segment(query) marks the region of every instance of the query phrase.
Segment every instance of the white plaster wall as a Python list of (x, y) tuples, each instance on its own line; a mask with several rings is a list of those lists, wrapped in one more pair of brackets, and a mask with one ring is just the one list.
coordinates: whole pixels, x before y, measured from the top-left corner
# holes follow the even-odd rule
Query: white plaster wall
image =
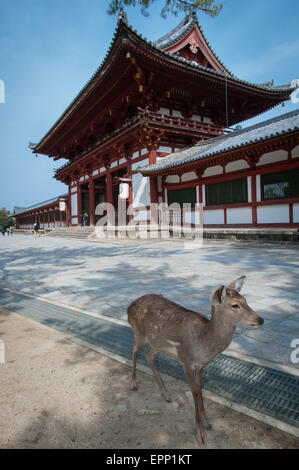
[(203, 175), (203, 177), (208, 177), (220, 174), (223, 174), (223, 168), (219, 165), (218, 165), (206, 169)]
[(193, 115), (191, 119), (197, 121), (197, 122), (201, 122), (201, 116), (197, 115)]
[(183, 117), (180, 111), (174, 110), (173, 109), (172, 116), (175, 117)]
[(71, 195), (71, 212), (72, 216), (77, 216), (78, 214), (78, 206), (77, 193)]
[(76, 217), (74, 218), (72, 218), (72, 224), (77, 225), (78, 223), (78, 218)]
[(257, 214), (258, 224), (284, 223), (289, 223), (289, 204), (279, 205), (261, 206), (257, 208)]
[(111, 168), (115, 168), (114, 167), (118, 166), (118, 161), (115, 161), (111, 163)]
[(202, 185), (202, 195), (203, 207), (207, 206), (206, 205), (206, 196), (205, 185)]
[(158, 150), (159, 152), (164, 153), (172, 153), (172, 148), (170, 147), (164, 146), (160, 146)]
[(134, 151), (132, 158), (135, 159), (135, 158), (139, 157), (139, 153), (137, 150), (135, 153)]
[(180, 177), (177, 175), (170, 175), (172, 176), (168, 176), (166, 179), (166, 182), (169, 183), (179, 183), (180, 181)]
[(212, 125), (212, 121), (211, 118), (207, 117), (204, 117), (203, 120), (203, 122), (207, 123), (211, 123)]
[(257, 202), (260, 202), (261, 200), (261, 177), (260, 175), (256, 175), (256, 198)]
[(148, 148), (145, 148), (141, 150), (140, 154), (141, 156), (145, 155), (149, 153), (147, 149)]
[(237, 161), (231, 162), (227, 165), (226, 166), (225, 170), (227, 173), (229, 172), (240, 171), (238, 170), (248, 169), (249, 167), (248, 163), (244, 160), (239, 160)]
[(149, 160), (148, 158), (143, 160), (142, 160), (132, 164), (132, 170), (134, 171), (139, 167), (144, 167), (149, 165)]
[(293, 219), (294, 223), (299, 223), (299, 204), (294, 204), (293, 207)]
[(292, 156), (292, 158), (299, 158), (299, 145), (297, 146), (293, 149), (291, 154)]
[(137, 221), (142, 222), (150, 220), (150, 211), (135, 211), (134, 214), (134, 221)]
[(119, 165), (121, 165), (125, 163), (126, 163), (126, 158), (122, 158), (121, 160), (120, 158)]
[(204, 212), (204, 224), (207, 225), (213, 225), (224, 224), (224, 210), (207, 210), (205, 211)]
[(97, 175), (99, 172), (100, 171), (97, 170), (93, 171), (93, 176)]
[(234, 208), (230, 209), (227, 209), (227, 224), (252, 224), (252, 209), (250, 208)]
[(195, 179), (197, 179), (197, 177), (195, 173), (193, 172), (188, 172), (190, 173), (186, 173), (182, 175), (181, 180), (182, 182), (191, 181)]
[(145, 177), (138, 173), (132, 175), (132, 179), (133, 199), (133, 207), (145, 206), (149, 206), (150, 204), (150, 189), (149, 178)]
[(105, 167), (101, 167), (99, 171), (101, 173), (105, 172), (106, 170), (106, 168)]
[(200, 223), (200, 215), (199, 211), (194, 211), (196, 212), (188, 212), (184, 214), (186, 224), (195, 224), (199, 225)]
[(265, 154), (262, 156), (257, 164), (257, 166), (273, 163), (280, 161), (287, 160), (288, 156), (288, 154), (286, 151), (282, 150), (278, 150), (276, 151), (270, 152)]
[(77, 192), (77, 187), (76, 186), (72, 188), (71, 189), (71, 193), (73, 193)]
[(170, 110), (166, 108), (161, 107), (159, 110), (159, 113), (167, 115), (170, 115)]

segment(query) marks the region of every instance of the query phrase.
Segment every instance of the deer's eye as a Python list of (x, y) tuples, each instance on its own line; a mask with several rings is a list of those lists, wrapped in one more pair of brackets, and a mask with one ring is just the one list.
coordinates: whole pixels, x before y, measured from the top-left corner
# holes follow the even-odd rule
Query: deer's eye
[(233, 303), (232, 308), (236, 309), (240, 307), (239, 306), (238, 304), (234, 304)]

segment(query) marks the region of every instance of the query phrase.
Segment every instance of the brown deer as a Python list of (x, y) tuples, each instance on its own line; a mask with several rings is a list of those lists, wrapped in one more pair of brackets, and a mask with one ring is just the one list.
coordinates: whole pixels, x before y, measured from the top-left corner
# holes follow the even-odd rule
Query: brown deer
[(242, 325), (260, 326), (264, 323), (263, 319), (249, 307), (244, 297), (239, 293), (246, 277), (242, 276), (227, 286), (221, 286), (211, 295), (212, 307), (211, 320), (200, 313), (189, 310), (159, 295), (152, 294), (141, 297), (132, 303), (128, 308), (128, 321), (134, 332), (135, 340), (133, 355), (132, 390), (136, 392), (136, 364), (138, 352), (148, 343), (150, 347), (146, 352), (146, 358), (155, 376), (165, 401), (172, 402), (156, 367), (155, 357), (158, 352), (179, 360), (183, 365), (186, 378), (188, 382), (193, 396), (195, 408), (195, 426), (196, 436), (199, 442), (205, 443), (204, 429), (211, 429), (205, 414), (202, 393), (202, 371), (212, 360), (216, 356), (227, 348), (231, 342), (237, 326)]

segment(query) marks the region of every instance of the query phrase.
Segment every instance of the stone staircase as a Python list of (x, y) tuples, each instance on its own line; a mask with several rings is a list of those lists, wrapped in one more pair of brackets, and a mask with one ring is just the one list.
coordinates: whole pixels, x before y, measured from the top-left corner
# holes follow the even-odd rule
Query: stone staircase
[(88, 227), (67, 227), (55, 228), (48, 233), (46, 237), (57, 237), (71, 239), (86, 239), (93, 233), (95, 229), (94, 227)]

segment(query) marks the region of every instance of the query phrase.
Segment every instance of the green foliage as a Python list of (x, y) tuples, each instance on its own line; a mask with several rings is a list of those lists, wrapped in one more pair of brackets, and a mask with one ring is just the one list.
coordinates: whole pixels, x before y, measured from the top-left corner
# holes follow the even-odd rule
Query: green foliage
[[(187, 13), (197, 9), (205, 12), (210, 16), (215, 17), (222, 9), (223, 5), (215, 3), (216, 0), (160, 0), (162, 4), (164, 1), (164, 4), (161, 10), (161, 16), (166, 18), (168, 14), (176, 15), (180, 11)], [(140, 7), (141, 11), (144, 16), (149, 16), (149, 11), (148, 11), (153, 3), (159, 1), (159, 0), (111, 0), (110, 1), (108, 9), (108, 14), (112, 15), (117, 13), (123, 9), (126, 6)]]
[(0, 227), (6, 228), (11, 226), (14, 225), (15, 219), (9, 217), (10, 213), (11, 212), (5, 209), (7, 208), (4, 208), (0, 209)]

